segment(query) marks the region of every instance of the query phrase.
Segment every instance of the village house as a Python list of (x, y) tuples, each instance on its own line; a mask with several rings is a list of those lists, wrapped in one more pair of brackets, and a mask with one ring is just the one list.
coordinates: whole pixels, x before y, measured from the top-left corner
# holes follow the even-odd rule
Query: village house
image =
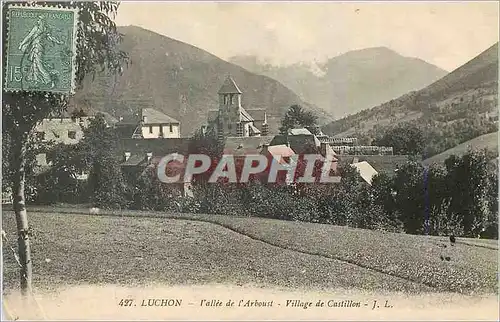
[[(118, 121), (107, 113), (101, 112), (97, 112), (90, 108), (85, 108), (73, 107), (61, 113), (53, 115), (44, 119), (35, 126), (35, 135), (37, 136), (38, 142), (43, 143), (50, 142), (54, 144), (64, 144), (71, 145), (76, 144), (83, 138), (84, 134), (83, 130), (89, 126), (90, 122), (97, 114), (101, 114), (104, 118), (105, 122), (110, 126)], [(36, 156), (37, 163), (42, 169), (48, 167), (46, 157), (46, 153), (41, 153)]]
[[(121, 155), (122, 159), (120, 166), (125, 179), (128, 183), (133, 185), (140, 177), (144, 175), (148, 169), (157, 171), (157, 167), (161, 159), (166, 156), (173, 153), (178, 153), (186, 156), (189, 154), (190, 138), (178, 138), (164, 139), (160, 138), (152, 139), (141, 139), (125, 138), (120, 140), (118, 150)], [(191, 184), (180, 182), (169, 184), (172, 189), (172, 193), (183, 196), (192, 196)]]
[(219, 98), (219, 109), (209, 111), (208, 116), (208, 127), (217, 133), (219, 137), (240, 137), (267, 136), (268, 132), (267, 115), (265, 109), (245, 109), (242, 105), (242, 92), (232, 78), (229, 75), (218, 92)]
[(180, 122), (177, 120), (159, 111), (152, 108), (142, 108), (138, 114), (121, 117), (116, 126), (117, 131), (120, 137), (126, 138), (145, 139), (151, 139), (164, 138), (168, 139), (173, 138), (180, 138)]

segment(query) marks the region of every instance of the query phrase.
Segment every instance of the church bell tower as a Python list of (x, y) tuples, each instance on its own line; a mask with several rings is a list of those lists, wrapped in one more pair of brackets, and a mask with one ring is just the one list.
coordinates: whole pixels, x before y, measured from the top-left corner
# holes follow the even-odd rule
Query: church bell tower
[(240, 117), (241, 113), (241, 97), (242, 93), (233, 79), (229, 76), (227, 76), (226, 80), (218, 92), (219, 98), (219, 125), (218, 129), (219, 135), (230, 136), (238, 136), (238, 127), (241, 127), (241, 121)]

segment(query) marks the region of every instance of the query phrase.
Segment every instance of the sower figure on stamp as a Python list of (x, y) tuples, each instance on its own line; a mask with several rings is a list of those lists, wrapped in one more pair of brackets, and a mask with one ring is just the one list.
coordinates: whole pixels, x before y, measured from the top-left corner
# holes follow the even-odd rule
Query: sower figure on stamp
[(19, 45), (19, 49), (25, 54), (30, 62), (28, 76), (28, 80), (34, 83), (35, 85), (40, 83), (45, 84), (50, 84), (53, 89), (55, 85), (54, 79), (57, 73), (57, 71), (49, 69), (46, 65), (44, 59), (46, 42), (49, 41), (56, 44), (63, 45), (62, 41), (58, 40), (52, 36), (43, 16), (38, 16), (38, 20), (26, 37), (22, 41)]

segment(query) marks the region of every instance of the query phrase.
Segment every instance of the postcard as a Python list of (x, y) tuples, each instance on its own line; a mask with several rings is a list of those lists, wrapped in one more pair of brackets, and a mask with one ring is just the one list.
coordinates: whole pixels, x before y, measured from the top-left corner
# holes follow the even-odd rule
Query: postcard
[(319, 320), (423, 320), (498, 320), (498, 74), (499, 9), (497, 1), (457, 2), (386, 2), (292, 1), (288, 2), (134, 1), (3, 2), (2, 7), (2, 320)]

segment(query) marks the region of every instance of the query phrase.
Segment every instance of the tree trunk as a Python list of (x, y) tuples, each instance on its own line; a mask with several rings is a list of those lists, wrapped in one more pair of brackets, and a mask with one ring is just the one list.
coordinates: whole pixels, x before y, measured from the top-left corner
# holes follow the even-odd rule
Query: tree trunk
[(25, 205), (25, 165), (26, 161), (25, 158), (27, 137), (26, 133), (21, 133), (13, 143), (13, 154), (15, 162), (14, 166), (15, 166), (13, 178), (13, 205), (15, 214), (18, 233), (18, 249), (20, 262), (21, 266), (20, 270), (21, 286), (21, 291), (22, 295), (27, 295), (29, 289), (31, 291), (32, 273), (32, 266), (30, 245), (27, 213)]

